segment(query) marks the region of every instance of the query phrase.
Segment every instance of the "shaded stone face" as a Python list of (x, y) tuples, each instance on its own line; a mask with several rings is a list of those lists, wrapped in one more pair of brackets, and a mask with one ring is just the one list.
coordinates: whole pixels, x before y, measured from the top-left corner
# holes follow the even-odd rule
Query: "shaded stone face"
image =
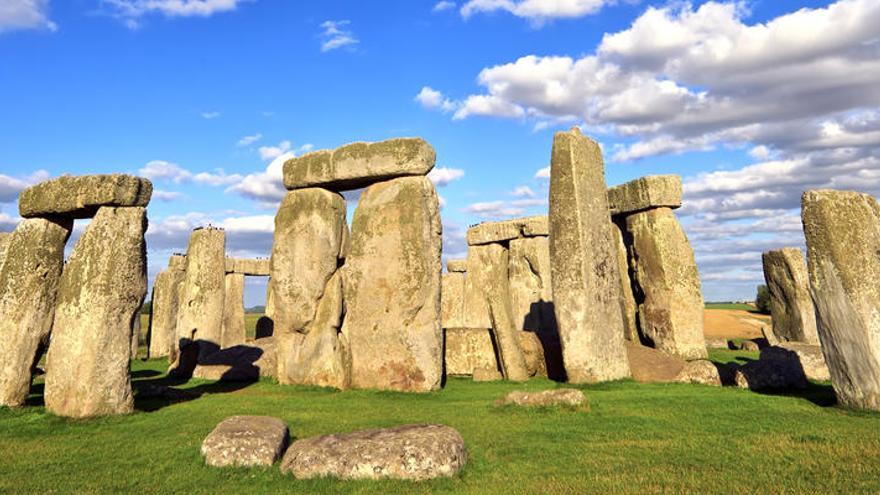
[(466, 280), (465, 274), (460, 272), (450, 272), (442, 275), (441, 304), (441, 324), (442, 328), (462, 328), (464, 325), (464, 296)]
[(31, 384), (32, 368), (36, 363), (39, 348), (47, 342), (52, 325), (55, 309), (56, 295), (64, 261), (64, 248), (72, 228), (71, 220), (25, 219), (19, 223), (8, 239), (8, 255), (0, 270), (0, 406), (19, 406), (24, 404)]
[(358, 142), (345, 145), (333, 151), (327, 150), (313, 152), (287, 161), (284, 165), (284, 185), (289, 190), (313, 187), (320, 187), (337, 192), (362, 188), (372, 184), (403, 176), (425, 176), (434, 166), (437, 157), (434, 150), (425, 140), (418, 138), (399, 138), (373, 143)]
[(658, 175), (643, 177), (612, 188), (608, 189), (608, 197), (609, 207), (612, 215), (633, 213), (653, 208), (663, 207), (673, 209), (680, 208), (682, 201), (682, 187), (681, 178), (676, 175)]
[(219, 349), (222, 341), (225, 294), (225, 232), (221, 229), (203, 228), (194, 231), (190, 238), (187, 254), (187, 266), (179, 300), (176, 330), (177, 341), (174, 345), (180, 349), (181, 342), (191, 342), (198, 343), (198, 354), (200, 359)]
[(880, 276), (880, 206), (873, 196), (846, 191), (816, 190), (805, 192), (802, 199), (802, 217), (808, 252), (808, 265), (812, 296), (816, 309), (817, 329), (836, 395), (841, 404), (850, 407), (874, 410), (880, 410), (880, 285), (876, 284)]
[(233, 416), (222, 421), (203, 441), (201, 451), (207, 465), (216, 467), (239, 466), (271, 466), (280, 457), (288, 443), (289, 437), (287, 424), (277, 418), (265, 416)]
[(627, 340), (633, 342), (639, 342), (637, 319), (637, 306), (633, 292), (628, 257), (628, 251), (624, 241), (622, 227), (616, 223), (612, 222), (612, 232), (616, 238), (617, 248), (618, 272), (620, 276), (621, 294), (620, 298), (621, 310), (623, 316), (624, 328), (624, 335)]
[(185, 271), (170, 268), (158, 273), (153, 285), (152, 306), (148, 343), (150, 359), (170, 356), (172, 346), (177, 345), (176, 338), (176, 327), (179, 297), (185, 276)]
[(59, 286), (51, 343), (48, 351), (45, 400), (47, 410), (59, 416), (80, 417), (130, 413), (134, 407), (129, 372), (131, 338), (134, 319), (138, 317), (146, 292), (146, 248), (144, 236), (147, 226), (146, 209), (141, 207), (101, 207), (77, 243), (64, 269)]
[(773, 333), (778, 340), (802, 342), (812, 344), (819, 344), (815, 315), (815, 310), (809, 291), (809, 279), (805, 260), (800, 248), (785, 248), (778, 250), (765, 252), (762, 257), (764, 276), (771, 296), (770, 300), (773, 328)]
[(364, 191), (354, 214), (349, 251), (343, 269), (343, 285), (347, 312), (342, 331), (349, 341), (352, 358), (352, 386), (359, 388), (372, 388), (408, 391), (427, 391), (439, 388), (442, 375), (442, 334), (440, 324), (441, 261), (441, 227), (437, 195), (431, 182), (426, 177), (406, 177), (372, 185)]
[(445, 340), (445, 370), (447, 375), (472, 375), (477, 369), (490, 369), (497, 370), (498, 366), (495, 350), (490, 330), (486, 329), (456, 328), (448, 328), (444, 330)]
[(221, 347), (226, 348), (244, 344), (246, 339), (244, 299), (245, 275), (240, 273), (229, 273), (225, 275), (225, 294), (223, 324)]
[(544, 236), (549, 235), (549, 226), (547, 216), (533, 216), (502, 221), (492, 222), (484, 222), (468, 229), (466, 236), (469, 245), (476, 245), (501, 242), (523, 237)]
[(671, 210), (667, 208), (658, 208), (626, 216), (627, 235), (631, 242), (631, 261), (636, 287), (636, 300), (639, 306), (639, 323), (642, 336), (652, 347), (688, 359), (699, 359), (708, 357), (703, 334), (703, 302), (699, 275), (692, 250), (684, 232)]
[(131, 207), (144, 207), (149, 203), (152, 193), (152, 183), (146, 179), (124, 174), (105, 175), (63, 176), (43, 182), (22, 191), (19, 197), (19, 207), (20, 215), (25, 218), (44, 216), (63, 216), (73, 218), (92, 218), (99, 208), (104, 206)]
[(555, 134), (552, 153), (549, 215), (553, 300), (568, 381), (578, 383), (611, 380), (630, 376), (624, 342), (624, 332), (619, 300), (620, 294), (620, 276), (618, 272), (617, 249), (608, 218), (608, 207), (603, 162), (599, 146), (576, 130)]
[(342, 479), (400, 479), (420, 481), (440, 477), (450, 477), (462, 470), (467, 460), (467, 455), (462, 437), (455, 429), (441, 425), (405, 425), (393, 428), (361, 431), (346, 434), (328, 435), (298, 440), (292, 443), (282, 459), (281, 471), (300, 479), (331, 477)]

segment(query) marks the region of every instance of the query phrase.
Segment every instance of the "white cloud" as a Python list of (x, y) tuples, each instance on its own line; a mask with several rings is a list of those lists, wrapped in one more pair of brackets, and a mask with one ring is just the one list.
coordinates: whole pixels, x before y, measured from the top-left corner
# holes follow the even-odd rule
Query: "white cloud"
[(414, 99), (427, 109), (439, 109), (445, 113), (455, 110), (456, 106), (454, 102), (444, 97), (442, 93), (430, 87), (424, 86)]
[(274, 158), (265, 171), (247, 175), (238, 183), (234, 185), (227, 190), (257, 201), (264, 207), (268, 209), (276, 208), (287, 192), (283, 185), (283, 163), (296, 155), (292, 152), (286, 152)]
[(274, 159), (289, 151), (292, 145), (289, 140), (285, 140), (274, 146), (263, 146), (258, 149), (261, 159), (265, 161)]
[(161, 15), (167, 17), (209, 17), (215, 14), (233, 11), (240, 5), (252, 0), (101, 0), (101, 4), (108, 7), (110, 15), (120, 19), (131, 29), (136, 29), (140, 27), (139, 18), (149, 15)]
[(168, 191), (158, 190), (154, 190), (151, 198), (158, 200), (168, 202), (176, 200), (181, 198), (185, 195), (179, 192)]
[(160, 251), (185, 252), (189, 238), (194, 228), (210, 225), (223, 228), (226, 233), (226, 253), (235, 253), (240, 256), (255, 257), (267, 257), (271, 251), (274, 228), (274, 215), (243, 215), (239, 212), (218, 212), (212, 213), (190, 212), (184, 214), (174, 215), (151, 221), (146, 234), (147, 243), (151, 252)]
[(511, 195), (521, 198), (535, 198), (535, 193), (529, 186), (521, 185), (523, 186), (518, 186), (511, 191)]
[(220, 116), (220, 112), (214, 111), (211, 111), (207, 112), (203, 112), (201, 115), (204, 119), (209, 120), (215, 119), (219, 117)]
[(49, 19), (48, 14), (49, 0), (3, 0), (0, 4), (0, 33), (17, 30), (34, 29), (43, 29), (51, 31), (57, 31), (57, 25)]
[(32, 185), (45, 180), (49, 178), (49, 173), (44, 170), (39, 170), (29, 175), (21, 177), (13, 177), (0, 174), (0, 203), (9, 203), (15, 201), (22, 190)]
[(428, 172), (427, 178), (437, 187), (442, 187), (447, 185), (451, 182), (461, 179), (465, 174), (464, 170), (455, 168), (437, 167)]
[(535, 179), (549, 180), (550, 176), (551, 167), (547, 165), (547, 167), (542, 168), (537, 171), (536, 172), (534, 176)]
[(433, 12), (440, 12), (450, 10), (456, 8), (456, 3), (452, 1), (443, 0), (436, 3), (432, 9)]
[(237, 143), (237, 146), (241, 147), (245, 147), (250, 145), (262, 139), (262, 133), (255, 133), (257, 134), (242, 137)]
[(232, 184), (242, 180), (242, 176), (238, 174), (226, 174), (223, 169), (216, 169), (211, 172), (206, 172), (194, 173), (173, 163), (162, 160), (154, 160), (149, 162), (138, 171), (139, 175), (154, 181), (168, 182), (172, 182), (176, 184), (185, 183), (195, 183), (203, 185), (218, 186)]
[(329, 20), (322, 23), (320, 26), (323, 30), (320, 36), (322, 40), (321, 51), (326, 52), (345, 47), (351, 47), (361, 42), (355, 36), (353, 32), (348, 27), (351, 22), (347, 20), (331, 21)]
[(575, 18), (597, 13), (603, 6), (613, 4), (615, 0), (468, 0), (459, 11), (465, 19), (477, 13), (488, 13), (501, 10), (508, 12), (518, 17), (525, 18), (539, 24), (555, 18)]
[(477, 216), (483, 218), (500, 218), (521, 216), (524, 212), (524, 208), (514, 207), (503, 201), (491, 201), (489, 202), (479, 202), (471, 204), (464, 208), (463, 211)]

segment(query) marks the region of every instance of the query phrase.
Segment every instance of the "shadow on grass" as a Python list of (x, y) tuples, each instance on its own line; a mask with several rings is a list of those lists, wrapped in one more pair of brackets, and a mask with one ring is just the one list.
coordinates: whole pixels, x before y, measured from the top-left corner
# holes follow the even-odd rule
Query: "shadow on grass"
[(135, 409), (144, 412), (153, 412), (172, 405), (197, 399), (206, 394), (214, 394), (235, 392), (251, 385), (257, 381), (218, 381), (202, 384), (187, 388), (173, 388), (188, 383), (190, 379), (165, 375), (155, 379), (134, 381), (132, 387), (135, 394)]
[(758, 390), (754, 392), (762, 395), (790, 397), (806, 400), (820, 407), (832, 407), (838, 404), (837, 399), (832, 386), (828, 384), (809, 382), (806, 388), (798, 390)]

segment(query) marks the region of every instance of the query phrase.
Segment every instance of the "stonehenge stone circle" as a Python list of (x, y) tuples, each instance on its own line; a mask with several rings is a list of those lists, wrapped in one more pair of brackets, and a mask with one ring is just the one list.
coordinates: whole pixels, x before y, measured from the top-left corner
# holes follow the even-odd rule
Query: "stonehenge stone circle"
[(271, 466), (281, 456), (289, 441), (288, 425), (279, 419), (267, 416), (233, 416), (219, 423), (203, 442), (201, 448), (201, 453), (207, 465), (216, 467), (237, 466)]
[(47, 410), (59, 416), (78, 417), (129, 413), (134, 408), (129, 371), (131, 338), (134, 319), (138, 317), (146, 292), (146, 248), (144, 236), (147, 226), (146, 207), (115, 207), (105, 206), (99, 208), (96, 215), (77, 243), (63, 271), (59, 285), (51, 341), (48, 351), (45, 400)]
[(38, 351), (48, 340), (55, 312), (56, 296), (64, 261), (64, 248), (72, 229), (72, 220), (32, 218), (21, 221), (8, 239), (8, 255), (0, 270), (0, 406), (22, 406), (26, 401), (32, 378), (32, 368), (39, 358)]
[(880, 306), (880, 259), (877, 255), (880, 249), (880, 204), (870, 195), (845, 191), (823, 190), (812, 190), (804, 193), (802, 199), (802, 218), (808, 253), (808, 263), (811, 291), (816, 310), (817, 327), (823, 353), (830, 372), (832, 384), (840, 403), (849, 407), (880, 411)]
[(132, 207), (144, 207), (149, 203), (152, 193), (152, 184), (149, 180), (125, 174), (103, 175), (63, 176), (37, 184), (22, 191), (19, 197), (19, 213), (24, 218), (55, 216), (63, 216), (67, 218), (89, 218), (94, 217), (98, 208), (105, 206)]
[(227, 273), (225, 276), (225, 295), (222, 333), (221, 342), (221, 348), (227, 348), (244, 344), (246, 339), (244, 297), (245, 275), (241, 273)]
[(611, 230), (602, 156), (598, 144), (583, 135), (576, 128), (566, 132), (558, 132), (554, 137), (551, 162), (549, 225), (553, 299), (567, 378), (572, 383), (594, 382), (624, 378), (630, 374), (624, 342), (624, 331), (619, 299), (621, 291), (615, 240)]
[[(198, 358), (200, 359), (219, 349), (222, 341), (225, 294), (225, 232), (221, 229), (208, 227), (194, 230), (190, 237), (186, 258), (187, 265), (179, 301), (176, 329), (176, 341), (174, 345), (180, 349), (185, 345), (192, 343), (198, 344)], [(180, 363), (185, 368), (193, 363)]]
[(170, 258), (168, 268), (159, 273), (154, 281), (152, 296), (152, 309), (150, 317), (150, 325), (148, 337), (148, 354), (150, 358), (169, 357), (172, 352), (172, 347), (177, 346), (176, 335), (176, 327), (179, 297), (185, 277), (186, 258), (182, 256), (175, 255)]
[(797, 248), (785, 248), (777, 250), (765, 252), (762, 257), (764, 277), (769, 290), (773, 333), (778, 340), (786, 342), (792, 341), (818, 345), (819, 341), (816, 325), (815, 309), (809, 291), (809, 278), (803, 252)]
[[(433, 185), (425, 176), (399, 178), (374, 184), (365, 189), (354, 213), (349, 250), (342, 269), (346, 315), (342, 330), (350, 345), (352, 360), (352, 386), (359, 388), (375, 388), (405, 391), (427, 391), (439, 388), (442, 376), (442, 333), (440, 325), (441, 259), (441, 227), (438, 199)], [(433, 166), (433, 149), (429, 155)]]

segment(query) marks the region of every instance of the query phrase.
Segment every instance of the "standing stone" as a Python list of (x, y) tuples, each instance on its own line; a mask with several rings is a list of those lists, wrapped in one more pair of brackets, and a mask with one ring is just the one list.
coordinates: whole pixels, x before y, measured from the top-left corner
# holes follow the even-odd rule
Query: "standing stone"
[(472, 375), (476, 370), (489, 368), (495, 370), (499, 367), (490, 329), (450, 328), (444, 329), (445, 369), (447, 375)]
[(302, 383), (303, 376), (310, 376), (311, 370), (296, 369), (303, 366), (323, 366), (323, 363), (304, 363), (301, 348), (304, 334), (309, 334), (316, 325), (324, 329), (332, 315), (319, 322), (318, 310), (327, 291), (328, 285), (338, 267), (346, 222), (346, 203), (342, 195), (319, 188), (298, 189), (288, 193), (280, 206), (275, 219), (275, 234), (272, 253), (271, 300), (273, 305), (274, 331), (276, 338), (279, 384)]
[(880, 204), (870, 195), (847, 191), (816, 190), (805, 192), (802, 199), (802, 217), (808, 252), (808, 264), (812, 296), (816, 309), (817, 327), (823, 353), (830, 372), (833, 387), (841, 404), (850, 407), (880, 411), (880, 286), (877, 282), (880, 278)]
[(225, 292), (225, 232), (221, 229), (208, 227), (195, 230), (191, 235), (186, 257), (187, 265), (179, 303), (176, 330), (177, 347), (182, 348), (180, 343), (198, 343), (198, 355), (200, 359), (219, 349), (222, 339)]
[(463, 307), (463, 328), (480, 328), (491, 329), (492, 325), (488, 302), (485, 293), (485, 281), (487, 277), (482, 261), (473, 248), (469, 248), (466, 263), (468, 275), (465, 276), (465, 285)]
[(791, 341), (817, 345), (819, 341), (816, 325), (815, 310), (809, 291), (809, 278), (803, 252), (797, 248), (785, 248), (778, 250), (765, 252), (762, 257), (765, 280), (769, 289), (773, 331), (776, 338), (781, 341)]
[(555, 134), (552, 152), (549, 215), (553, 299), (568, 381), (575, 383), (593, 382), (623, 378), (630, 374), (624, 339), (624, 330), (620, 306), (620, 281), (615, 242), (608, 217), (609, 213), (601, 152), (597, 143), (581, 135), (577, 129)]
[(620, 275), (621, 291), (620, 302), (624, 325), (624, 335), (627, 340), (633, 342), (639, 342), (637, 319), (637, 306), (633, 292), (627, 250), (623, 236), (623, 232), (620, 226), (612, 221), (612, 231), (616, 239), (617, 245), (618, 270)]
[(11, 238), (11, 233), (4, 232), (0, 232), (0, 270), (2, 270), (3, 262), (5, 258), (8, 245)]
[(64, 248), (72, 228), (72, 221), (34, 218), (21, 221), (9, 238), (7, 259), (0, 270), (0, 406), (21, 406), (27, 398), (32, 378), (31, 369), (38, 357), (38, 349), (47, 341), (52, 325), (58, 286), (64, 261)]
[(631, 262), (638, 290), (640, 326), (643, 337), (657, 349), (688, 359), (706, 359), (707, 354), (703, 331), (703, 311), (704, 307), (699, 276), (693, 252), (684, 232), (671, 209), (663, 207), (632, 214), (626, 217), (627, 236), (632, 242)]
[(509, 283), (509, 250), (500, 244), (485, 244), (469, 247), (469, 256), (473, 255), (478, 268), (469, 269), (468, 276), (469, 281), (479, 288), (483, 298), (487, 301), (491, 323), (489, 327), (493, 332), (497, 345), (502, 372), (507, 379), (518, 381), (527, 380), (529, 376), (524, 357), (518, 341), (519, 324), (514, 321), (514, 314), (511, 308), (511, 299)]
[(225, 294), (222, 337), (221, 346), (223, 349), (244, 344), (246, 339), (244, 297), (245, 275), (240, 273), (228, 273), (225, 277)]
[(149, 334), (149, 358), (156, 358), (171, 356), (172, 349), (176, 348), (179, 344), (176, 340), (176, 325), (180, 292), (185, 278), (185, 270), (174, 269), (169, 262), (169, 268), (159, 273), (154, 281)]
[(141, 322), (140, 313), (141, 309), (139, 307), (138, 312), (132, 323), (130, 346), (130, 356), (132, 360), (137, 358), (141, 342)]
[(352, 386), (359, 388), (373, 388), (406, 391), (425, 391), (439, 389), (442, 376), (442, 335), (440, 324), (441, 260), (441, 228), (438, 200), (434, 187), (426, 177), (405, 177), (371, 185), (363, 193), (354, 215), (349, 250), (345, 261), (343, 285), (347, 311), (342, 332), (347, 336), (352, 356)]
[(466, 283), (466, 277), (464, 273), (458, 272), (450, 272), (442, 274), (441, 302), (441, 322), (442, 328), (463, 328), (465, 323), (464, 316), (465, 309), (464, 304), (464, 295)]
[(64, 269), (60, 282), (51, 343), (48, 351), (45, 400), (47, 410), (59, 416), (76, 417), (130, 413), (134, 407), (129, 373), (131, 333), (134, 319), (138, 317), (147, 289), (145, 232), (147, 226), (146, 209), (142, 207), (102, 207), (78, 241)]
[(274, 300), (273, 281), (271, 275), (267, 283), (265, 313), (265, 317), (273, 321), (273, 326), (274, 324), (275, 304)]

